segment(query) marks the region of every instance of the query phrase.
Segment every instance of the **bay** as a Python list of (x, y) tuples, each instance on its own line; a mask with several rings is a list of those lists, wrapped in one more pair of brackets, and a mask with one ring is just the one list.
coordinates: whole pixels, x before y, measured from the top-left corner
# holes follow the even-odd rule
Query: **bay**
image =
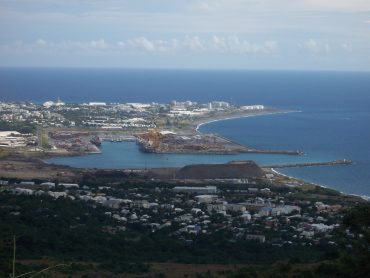
[(283, 173), (328, 186), (349, 193), (370, 196), (370, 72), (314, 72), (268, 71), (141, 70), (101, 69), (39, 69), (1, 68), (0, 73), (0, 101), (31, 101), (41, 103), (45, 101), (60, 98), (64, 101), (78, 103), (90, 101), (121, 102), (168, 102), (172, 100), (189, 100), (201, 102), (216, 100), (224, 100), (238, 105), (259, 104), (288, 109), (300, 110), (303, 112), (228, 120), (206, 124), (201, 127), (201, 132), (213, 132), (250, 146), (273, 149), (299, 149), (304, 151), (305, 155), (301, 157), (292, 156), (243, 154), (234, 156), (192, 155), (161, 155), (140, 153), (134, 143), (104, 143), (102, 147), (103, 154), (82, 157), (66, 158), (54, 158), (52, 162), (81, 167), (110, 168), (132, 167), (136, 168), (174, 166), (180, 166), (191, 163), (218, 163), (233, 160), (251, 159), (261, 164), (325, 161), (344, 158), (353, 160), (354, 164), (350, 166), (316, 167), (282, 170)]

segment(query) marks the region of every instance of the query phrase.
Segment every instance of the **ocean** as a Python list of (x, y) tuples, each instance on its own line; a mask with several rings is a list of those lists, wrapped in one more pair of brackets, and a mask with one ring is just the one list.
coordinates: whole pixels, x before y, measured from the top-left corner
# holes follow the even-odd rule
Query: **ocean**
[(172, 100), (189, 100), (201, 102), (216, 100), (224, 100), (238, 105), (259, 104), (281, 108), (298, 110), (302, 112), (243, 118), (216, 122), (200, 126), (200, 132), (213, 132), (250, 146), (263, 148), (303, 150), (306, 154), (301, 157), (281, 155), (264, 155), (248, 154), (220, 156), (206, 155), (173, 155), (143, 154), (138, 151), (134, 143), (104, 143), (102, 147), (103, 153), (86, 157), (58, 158), (51, 160), (51, 162), (83, 167), (110, 168), (135, 167), (142, 168), (146, 167), (179, 166), (191, 163), (216, 163), (239, 159), (252, 159), (263, 165), (271, 164), (310, 161), (323, 161), (346, 158), (354, 161), (353, 165), (348, 166), (297, 168), (283, 169), (282, 173), (317, 183), (348, 193), (370, 196), (370, 73), (362, 72), (303, 72), (281, 71), (217, 71), (195, 70), (131, 70), (109, 69), (8, 69), (2, 68), (0, 72), (0, 101), (31, 101), (39, 103), (59, 98), (64, 101), (79, 103), (89, 101), (122, 102), (168, 102)]

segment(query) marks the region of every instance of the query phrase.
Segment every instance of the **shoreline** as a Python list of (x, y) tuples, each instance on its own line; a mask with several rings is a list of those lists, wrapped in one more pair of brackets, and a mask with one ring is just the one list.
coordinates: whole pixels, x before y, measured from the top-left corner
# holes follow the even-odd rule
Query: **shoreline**
[(199, 131), (199, 128), (204, 125), (215, 122), (230, 120), (244, 118), (259, 116), (263, 116), (279, 114), (294, 113), (299, 113), (303, 111), (299, 110), (293, 110), (291, 111), (284, 111), (268, 112), (264, 112), (245, 115), (234, 116), (223, 118), (219, 118), (213, 119), (198, 123), (195, 129), (196, 132), (201, 133), (201, 131)]
[[(221, 119), (215, 119), (199, 123), (196, 128), (195, 131), (199, 133), (200, 133), (199, 128), (204, 125), (215, 122), (226, 120), (231, 120), (235, 119), (252, 117), (257, 116), (263, 116), (279, 114), (294, 113), (300, 113), (303, 111), (299, 110), (294, 110), (290, 111), (283, 111), (269, 112), (257, 114), (245, 115), (238, 116), (225, 118)], [(320, 187), (330, 189), (336, 190), (342, 194), (346, 195), (359, 197), (366, 201), (370, 201), (370, 196), (365, 195), (361, 195), (343, 192), (331, 187), (325, 186), (327, 185), (319, 184), (314, 182), (303, 180), (297, 177), (290, 176), (277, 171), (273, 168), (267, 168), (278, 175), (284, 176), (284, 177), (297, 180), (301, 180)]]
[(304, 180), (297, 177), (290, 176), (282, 173), (278, 171), (273, 168), (266, 168), (268, 169), (272, 170), (270, 171), (276, 174), (290, 179), (299, 180), (309, 183), (315, 186), (318, 186), (322, 188), (335, 190), (344, 195), (359, 197), (366, 201), (370, 202), (370, 196), (364, 195), (355, 194), (351, 193), (347, 193), (325, 185), (316, 183), (314, 182)]
[[(220, 118), (216, 117), (212, 119), (212, 117), (202, 122), (196, 123), (195, 132), (202, 133), (199, 129), (204, 125), (211, 123), (220, 121), (237, 119), (244, 118), (254, 117), (259, 116), (263, 116), (279, 114), (295, 113), (302, 112), (301, 110), (281, 111), (277, 110), (278, 111), (261, 112), (245, 114), (233, 115), (228, 117)], [(366, 201), (370, 201), (370, 196), (364, 195), (353, 194), (340, 191), (330, 186), (322, 185), (324, 184), (319, 184), (301, 179), (299, 177), (289, 176), (282, 173), (272, 168), (267, 168), (278, 175), (297, 180), (301, 180), (303, 181), (319, 187), (332, 189), (337, 191), (342, 194), (355, 196), (360, 197)], [(48, 155), (48, 157), (39, 159), (47, 165), (54, 164), (54, 162), (47, 161), (54, 158), (63, 157), (76, 157), (90, 155), (94, 154), (95, 155), (100, 153), (75, 153), (71, 154), (63, 154), (65, 155), (56, 154)], [(79, 168), (75, 167), (66, 165), (61, 166), (66, 166), (74, 168)], [(189, 125), (189, 131), (192, 125)], [(129, 167), (124, 169), (130, 169)]]
[[(318, 186), (324, 188), (333, 189), (331, 188), (321, 184), (315, 183), (310, 181), (306, 181), (298, 178), (296, 177), (290, 176), (282, 173), (278, 171), (273, 168), (267, 168), (269, 169), (276, 174), (287, 178), (297, 180), (301, 180), (307, 182), (316, 186)], [(340, 192), (339, 190), (340, 193), (346, 194), (348, 193)], [(335, 188), (334, 190), (336, 190)]]

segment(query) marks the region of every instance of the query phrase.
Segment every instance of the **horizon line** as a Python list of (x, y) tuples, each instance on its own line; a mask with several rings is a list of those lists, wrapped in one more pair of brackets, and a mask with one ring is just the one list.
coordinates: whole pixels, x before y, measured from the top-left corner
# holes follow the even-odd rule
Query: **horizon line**
[(275, 69), (241, 68), (197, 68), (199, 67), (191, 68), (187, 68), (157, 67), (159, 68), (151, 67), (111, 67), (101, 66), (103, 67), (95, 66), (26, 66), (4, 66), (0, 65), (0, 69), (33, 69), (37, 70), (41, 69), (64, 70), (116, 70), (139, 71), (202, 71), (233, 71), (266, 72), (324, 72), (328, 73), (332, 72), (339, 73), (370, 73), (370, 68), (369, 70), (361, 69), (353, 70), (355, 69), (346, 69), (348, 70), (340, 69), (285, 69), (283, 68)]

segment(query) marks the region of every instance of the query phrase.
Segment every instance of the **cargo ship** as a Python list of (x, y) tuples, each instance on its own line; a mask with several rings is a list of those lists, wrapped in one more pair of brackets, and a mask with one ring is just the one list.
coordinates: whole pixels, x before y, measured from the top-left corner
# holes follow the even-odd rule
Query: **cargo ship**
[(101, 142), (102, 144), (100, 137), (96, 135), (94, 136), (90, 139), (90, 141), (91, 143), (98, 147), (101, 146)]

